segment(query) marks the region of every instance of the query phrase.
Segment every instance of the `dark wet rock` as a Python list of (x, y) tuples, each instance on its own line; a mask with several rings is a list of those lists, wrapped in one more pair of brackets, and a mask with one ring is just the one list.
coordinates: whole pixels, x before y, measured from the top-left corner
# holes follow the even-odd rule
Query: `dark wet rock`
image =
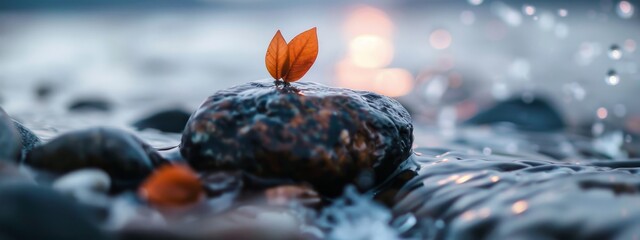
[(70, 111), (79, 112), (97, 111), (106, 112), (111, 110), (112, 106), (111, 102), (105, 99), (97, 98), (86, 98), (82, 99), (78, 99), (74, 101), (70, 104), (68, 108)]
[(15, 127), (12, 119), (6, 114), (2, 108), (0, 108), (0, 160), (10, 160), (14, 161), (20, 158), (21, 150), (22, 146), (20, 134)]
[(147, 129), (155, 129), (163, 132), (180, 133), (183, 131), (188, 120), (191, 115), (191, 113), (181, 109), (171, 109), (157, 112), (151, 115), (137, 121), (132, 125), (140, 130)]
[(14, 124), (19, 133), (21, 137), (22, 147), (21, 155), (20, 159), (23, 160), (25, 159), (27, 154), (34, 148), (42, 143), (39, 137), (34, 133), (26, 127), (20, 123), (14, 120)]
[(6, 239), (37, 239), (60, 240), (84, 240), (91, 239), (96, 240), (111, 239), (106, 234), (99, 229), (96, 222), (84, 208), (74, 203), (72, 199), (66, 198), (48, 188), (33, 185), (21, 184), (12, 184), (8, 185), (0, 185), (0, 206), (2, 206), (2, 211), (0, 211), (0, 235)]
[(347, 183), (354, 183), (364, 171), (368, 177), (374, 170), (377, 181), (383, 179), (410, 155), (413, 138), (411, 119), (406, 110), (395, 100), (375, 93), (328, 87), (312, 82), (292, 83), (291, 87), (275, 86), (273, 81), (264, 80), (241, 85), (218, 92), (207, 99), (189, 121), (183, 135), (180, 152), (195, 169), (212, 169), (239, 168), (258, 176), (286, 178), (309, 182), (322, 194), (337, 195)]
[(481, 125), (488, 124), (505, 123), (503, 122), (514, 124), (517, 129), (529, 131), (551, 131), (560, 130), (565, 127), (565, 123), (560, 113), (546, 100), (540, 97), (536, 97), (528, 102), (520, 98), (516, 98), (497, 103), (496, 105), (479, 113), (465, 122), (468, 124)]
[(165, 162), (154, 149), (131, 134), (121, 130), (106, 128), (93, 128), (90, 129), (72, 132), (62, 135), (43, 145), (38, 146), (31, 151), (27, 157), (25, 163), (35, 168), (61, 174), (84, 168), (100, 168), (109, 174), (113, 182), (113, 187), (117, 189), (136, 186), (156, 167)]

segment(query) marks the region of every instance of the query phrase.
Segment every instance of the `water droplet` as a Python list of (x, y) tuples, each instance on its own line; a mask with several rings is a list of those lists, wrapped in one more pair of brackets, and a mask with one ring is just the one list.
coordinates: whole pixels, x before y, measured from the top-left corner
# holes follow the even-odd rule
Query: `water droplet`
[(616, 60), (617, 60), (621, 59), (622, 56), (622, 52), (619, 46), (615, 44), (613, 44), (609, 49), (608, 55), (611, 59)]
[(531, 5), (525, 4), (524, 6), (523, 4), (522, 10), (524, 14), (531, 16), (535, 14), (536, 8)]
[(630, 2), (626, 1), (621, 1), (617, 4), (616, 11), (617, 13), (621, 18), (628, 19), (632, 17), (634, 13), (634, 7)]
[(483, 3), (483, 0), (468, 0), (469, 4), (474, 5), (479, 5)]
[(561, 17), (566, 17), (568, 15), (568, 11), (565, 9), (562, 8), (558, 10), (558, 15)]
[(609, 70), (606, 77), (605, 78), (605, 82), (609, 85), (613, 86), (617, 85), (620, 81), (620, 79), (616, 71), (612, 69), (610, 70)]

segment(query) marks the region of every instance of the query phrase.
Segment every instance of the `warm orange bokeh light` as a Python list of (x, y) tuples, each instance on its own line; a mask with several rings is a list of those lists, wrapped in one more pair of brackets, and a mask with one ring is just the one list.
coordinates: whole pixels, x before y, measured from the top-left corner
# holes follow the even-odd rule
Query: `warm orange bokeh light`
[(344, 28), (346, 36), (350, 39), (356, 36), (365, 34), (374, 35), (385, 37), (391, 37), (393, 30), (393, 24), (388, 15), (383, 11), (374, 7), (363, 5), (357, 7), (350, 12), (345, 22)]
[(371, 91), (371, 84), (378, 70), (376, 69), (362, 68), (357, 66), (349, 59), (344, 59), (336, 64), (336, 74), (338, 85), (342, 87), (349, 88), (357, 90), (367, 90)]
[(393, 57), (393, 53), (394, 51), (393, 46), (389, 40), (379, 36), (373, 35), (362, 35), (353, 39), (349, 44), (349, 56), (355, 65), (365, 68), (376, 68), (385, 67), (390, 64)]
[(414, 79), (411, 73), (404, 69), (396, 68), (391, 68), (389, 69), (383, 69), (379, 71), (376, 75), (374, 82), (374, 91), (384, 95), (392, 97), (396, 97), (405, 95), (413, 89)]

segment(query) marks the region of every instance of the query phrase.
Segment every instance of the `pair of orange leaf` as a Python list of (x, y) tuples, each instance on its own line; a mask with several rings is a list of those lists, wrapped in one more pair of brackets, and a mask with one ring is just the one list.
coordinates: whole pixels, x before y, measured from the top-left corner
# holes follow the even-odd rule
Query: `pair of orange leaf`
[(271, 76), (277, 80), (281, 79), (287, 82), (293, 82), (298, 80), (306, 74), (316, 60), (318, 53), (318, 42), (316, 28), (314, 27), (296, 36), (287, 44), (279, 29), (275, 34), (268, 47), (265, 59), (266, 66)]

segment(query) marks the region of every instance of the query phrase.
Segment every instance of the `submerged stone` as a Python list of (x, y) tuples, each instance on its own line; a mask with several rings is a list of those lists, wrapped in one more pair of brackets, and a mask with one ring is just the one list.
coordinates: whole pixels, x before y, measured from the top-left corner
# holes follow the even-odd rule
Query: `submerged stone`
[(265, 80), (245, 84), (220, 91), (207, 99), (190, 119), (183, 134), (181, 146), (181, 153), (193, 167), (200, 170), (209, 169), (241, 169), (261, 177), (288, 178), (311, 183), (319, 192), (331, 195), (339, 194), (345, 185), (359, 181), (361, 176), (373, 176), (379, 181), (387, 176), (410, 155), (413, 138), (411, 118), (405, 109), (395, 100), (375, 93), (330, 87), (310, 82), (293, 83), (289, 86), (276, 86), (273, 81)]
[(515, 98), (498, 103), (494, 106), (477, 114), (466, 122), (467, 124), (478, 125), (501, 123), (505, 122), (514, 124), (517, 129), (529, 131), (551, 131), (562, 130), (565, 126), (564, 120), (559, 112), (553, 107), (551, 103), (541, 97), (536, 97), (528, 102), (520, 98)]
[(54, 139), (46, 144), (36, 147), (30, 152), (25, 161), (29, 165), (35, 168), (61, 174), (84, 168), (96, 168), (101, 169), (110, 175), (116, 188), (136, 185), (146, 177), (156, 167), (164, 162), (158, 153), (152, 148), (133, 135), (121, 130), (106, 128), (92, 128), (68, 133)]
[(64, 197), (52, 190), (44, 187), (26, 184), (9, 184), (7, 185), (0, 185), (0, 204), (3, 210), (0, 214), (0, 238), (5, 239), (38, 239), (61, 240), (80, 240), (93, 239), (95, 240), (112, 239), (98, 228), (97, 222), (87, 210), (80, 205), (76, 204), (72, 199)]
[(107, 112), (112, 109), (112, 104), (108, 100), (99, 98), (84, 98), (82, 99), (78, 99), (71, 103), (68, 107), (70, 111), (77, 112), (85, 112), (94, 111)]
[(177, 133), (181, 133), (184, 129), (187, 122), (191, 114), (191, 113), (181, 109), (171, 109), (157, 112), (151, 115), (137, 121), (132, 125), (140, 130), (147, 129), (155, 129), (164, 132)]

